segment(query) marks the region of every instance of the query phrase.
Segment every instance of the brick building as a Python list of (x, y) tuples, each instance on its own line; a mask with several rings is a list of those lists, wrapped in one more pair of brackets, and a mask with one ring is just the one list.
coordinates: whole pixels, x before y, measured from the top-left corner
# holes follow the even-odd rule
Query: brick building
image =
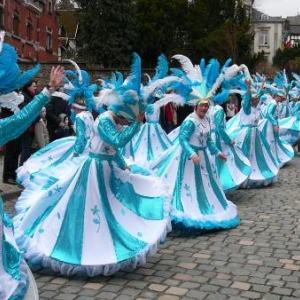
[(15, 47), (18, 53), (20, 60), (31, 62), (56, 62), (58, 59), (58, 51), (59, 21), (56, 9), (56, 4), (57, 0), (0, 0), (0, 27), (6, 32), (5, 41)]

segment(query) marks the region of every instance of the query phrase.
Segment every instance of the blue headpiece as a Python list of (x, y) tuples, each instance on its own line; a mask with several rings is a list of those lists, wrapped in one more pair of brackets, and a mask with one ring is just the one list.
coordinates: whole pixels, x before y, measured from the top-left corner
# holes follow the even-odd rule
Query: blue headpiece
[(80, 69), (78, 65), (74, 61), (70, 60), (65, 60), (72, 63), (76, 67), (76, 72), (70, 70), (66, 70), (65, 72), (67, 76), (65, 79), (64, 92), (69, 96), (68, 100), (70, 105), (76, 102), (76, 99), (81, 98), (85, 99), (86, 105), (86, 109), (90, 111), (95, 108), (94, 93), (98, 88), (96, 84), (90, 84), (90, 79), (88, 73), (85, 71)]
[[(208, 65), (205, 65), (205, 60), (201, 58), (200, 65), (193, 66), (190, 60), (186, 57), (182, 55), (176, 55), (172, 57), (178, 60), (181, 64), (181, 68), (185, 75), (186, 81), (190, 86), (192, 90), (187, 97), (187, 103), (191, 105), (195, 105), (205, 100), (205, 101), (209, 100), (210, 102), (217, 103), (221, 103), (225, 102), (228, 98), (229, 94), (229, 90), (225, 88), (221, 91), (216, 92), (220, 88), (221, 84), (225, 79), (235, 75), (238, 71), (237, 66), (228, 67), (231, 62), (231, 59), (228, 59), (225, 63), (221, 69), (220, 64), (217, 59), (211, 59)], [(175, 74), (179, 76), (180, 70), (173, 74)]]
[(100, 91), (100, 95), (98, 103), (103, 103), (107, 105), (109, 109), (111, 109), (119, 115), (130, 121), (133, 121), (139, 113), (145, 110), (145, 104), (141, 92), (141, 60), (138, 54), (133, 53), (133, 58), (130, 73), (125, 80), (122, 85), (116, 87), (111, 89), (105, 89)]

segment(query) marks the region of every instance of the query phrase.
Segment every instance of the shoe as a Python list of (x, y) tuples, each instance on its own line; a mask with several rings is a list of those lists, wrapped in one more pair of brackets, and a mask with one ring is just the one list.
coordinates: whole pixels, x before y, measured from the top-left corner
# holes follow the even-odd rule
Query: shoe
[(11, 178), (7, 178), (9, 179), (3, 180), (3, 183), (14, 185), (16, 185), (17, 184), (15, 180)]

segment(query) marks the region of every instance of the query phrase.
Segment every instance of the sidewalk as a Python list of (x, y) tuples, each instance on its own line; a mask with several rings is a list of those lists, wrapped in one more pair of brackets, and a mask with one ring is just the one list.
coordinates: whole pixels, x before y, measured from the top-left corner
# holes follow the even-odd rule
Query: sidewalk
[(16, 185), (6, 184), (2, 182), (3, 166), (3, 159), (4, 159), (3, 155), (0, 155), (0, 189), (2, 190), (1, 195), (4, 201), (12, 200), (13, 199), (17, 197), (21, 193), (22, 189)]

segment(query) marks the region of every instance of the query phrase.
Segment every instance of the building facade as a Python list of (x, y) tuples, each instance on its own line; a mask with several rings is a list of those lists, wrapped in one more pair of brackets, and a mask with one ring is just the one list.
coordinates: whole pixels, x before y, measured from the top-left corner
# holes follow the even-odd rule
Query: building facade
[(285, 19), (281, 17), (272, 17), (265, 14), (255, 9), (252, 9), (252, 14), (251, 18), (252, 26), (254, 34), (253, 51), (255, 53), (259, 53), (263, 51), (265, 57), (269, 63), (272, 63), (274, 57), (277, 50), (283, 47), (284, 36), (285, 26)]
[(54, 62), (58, 60), (58, 49), (59, 21), (56, 9), (56, 0), (0, 0), (0, 27), (6, 32), (5, 41), (16, 48), (18, 54), (21, 61), (36, 62)]
[(296, 46), (300, 45), (300, 16), (299, 14), (296, 16), (287, 17), (286, 28), (287, 36), (286, 45), (289, 47)]

